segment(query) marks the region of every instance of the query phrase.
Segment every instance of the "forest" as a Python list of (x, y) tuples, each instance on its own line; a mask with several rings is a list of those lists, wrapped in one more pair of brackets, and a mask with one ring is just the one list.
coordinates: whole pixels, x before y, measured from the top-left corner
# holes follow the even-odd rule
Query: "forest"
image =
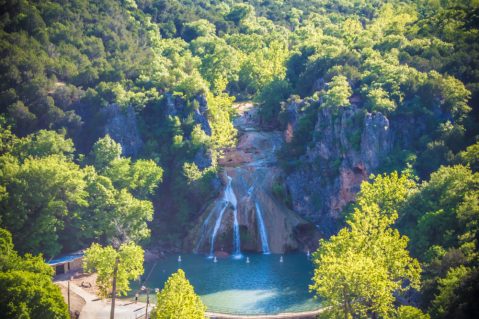
[[(238, 117), (235, 104), (250, 101), (257, 107), (260, 127), (266, 132), (295, 130), (290, 139), (274, 152), (285, 177), (274, 184), (272, 195), (294, 211), (294, 190), (285, 182), (290, 174), (311, 170), (331, 185), (344, 166), (349, 150), (337, 149), (341, 155), (320, 162), (310, 155), (328, 138), (322, 116), (352, 128), (342, 137), (353, 151), (362, 152), (367, 128), (361, 125), (371, 113), (386, 117), (394, 136), (386, 141), (387, 151), (361, 181), (357, 194), (342, 207), (332, 226), (321, 232), (319, 246), (313, 255), (314, 273), (309, 290), (325, 302), (320, 318), (473, 318), (479, 316), (479, 48), (479, 1), (472, 0), (120, 0), (0, 0), (0, 313), (1, 318), (69, 318), (68, 310), (58, 287), (52, 281), (54, 273), (45, 260), (86, 247), (85, 268), (97, 272), (101, 297), (115, 296), (131, 290), (129, 282), (143, 273), (143, 251), (153, 248), (175, 253), (184, 251), (184, 242), (206, 206), (220, 194), (224, 184), (221, 160), (227, 150), (235, 147), (241, 134), (233, 122)], [(204, 318), (204, 307), (180, 270), (157, 295), (166, 305), (153, 309), (153, 318)], [(166, 299), (191, 298), (191, 309), (168, 309)], [(311, 213), (329, 209), (320, 198)], [(313, 224), (322, 218), (317, 212)], [(343, 118), (352, 111), (347, 124)]]

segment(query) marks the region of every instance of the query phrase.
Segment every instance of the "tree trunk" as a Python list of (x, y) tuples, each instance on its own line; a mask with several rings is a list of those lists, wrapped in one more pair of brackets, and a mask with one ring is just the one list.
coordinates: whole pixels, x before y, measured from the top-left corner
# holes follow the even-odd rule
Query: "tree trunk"
[(111, 306), (110, 319), (114, 319), (115, 304), (116, 294), (116, 285), (117, 275), (119, 259), (118, 256), (115, 261), (112, 284), (112, 299)]

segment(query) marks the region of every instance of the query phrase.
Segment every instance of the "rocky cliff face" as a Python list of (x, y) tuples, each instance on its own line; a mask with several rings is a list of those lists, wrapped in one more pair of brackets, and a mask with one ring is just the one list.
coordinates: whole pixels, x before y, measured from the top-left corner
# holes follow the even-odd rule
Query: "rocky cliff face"
[(115, 104), (111, 104), (103, 110), (103, 114), (106, 119), (104, 130), (104, 134), (108, 134), (117, 142), (121, 144), (124, 156), (137, 156), (143, 144), (138, 128), (136, 114), (132, 107), (128, 107), (124, 110)]
[[(294, 210), (308, 220), (313, 221), (324, 235), (330, 235), (337, 230), (339, 214), (346, 205), (353, 201), (362, 181), (366, 180), (370, 174), (375, 172), (385, 157), (391, 150), (391, 132), (389, 120), (382, 113), (369, 113), (353, 105), (339, 110), (325, 109), (319, 109), (313, 135), (312, 147), (308, 148), (306, 154), (300, 158), (300, 165), (287, 176), (286, 183), (291, 195)], [(285, 139), (290, 141), (294, 132), (298, 109), (301, 103), (292, 103), (288, 109), (291, 114), (285, 133)]]

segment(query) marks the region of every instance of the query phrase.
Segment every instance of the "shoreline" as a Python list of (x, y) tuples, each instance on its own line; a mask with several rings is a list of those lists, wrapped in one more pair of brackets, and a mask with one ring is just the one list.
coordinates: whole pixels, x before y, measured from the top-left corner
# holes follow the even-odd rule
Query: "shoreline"
[(210, 319), (312, 319), (316, 318), (319, 314), (323, 312), (325, 308), (321, 308), (316, 310), (310, 311), (296, 312), (292, 312), (282, 313), (270, 315), (266, 314), (260, 315), (242, 315), (226, 314), (211, 312), (206, 311), (206, 317)]

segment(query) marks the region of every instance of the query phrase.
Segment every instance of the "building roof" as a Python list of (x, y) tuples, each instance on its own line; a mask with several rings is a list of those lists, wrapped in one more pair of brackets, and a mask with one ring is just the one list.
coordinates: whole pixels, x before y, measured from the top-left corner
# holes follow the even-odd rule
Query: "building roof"
[(49, 265), (54, 266), (63, 264), (74, 261), (75, 260), (83, 257), (84, 253), (81, 251), (79, 252), (77, 252), (64, 255), (58, 257), (50, 260), (50, 261), (47, 262)]

